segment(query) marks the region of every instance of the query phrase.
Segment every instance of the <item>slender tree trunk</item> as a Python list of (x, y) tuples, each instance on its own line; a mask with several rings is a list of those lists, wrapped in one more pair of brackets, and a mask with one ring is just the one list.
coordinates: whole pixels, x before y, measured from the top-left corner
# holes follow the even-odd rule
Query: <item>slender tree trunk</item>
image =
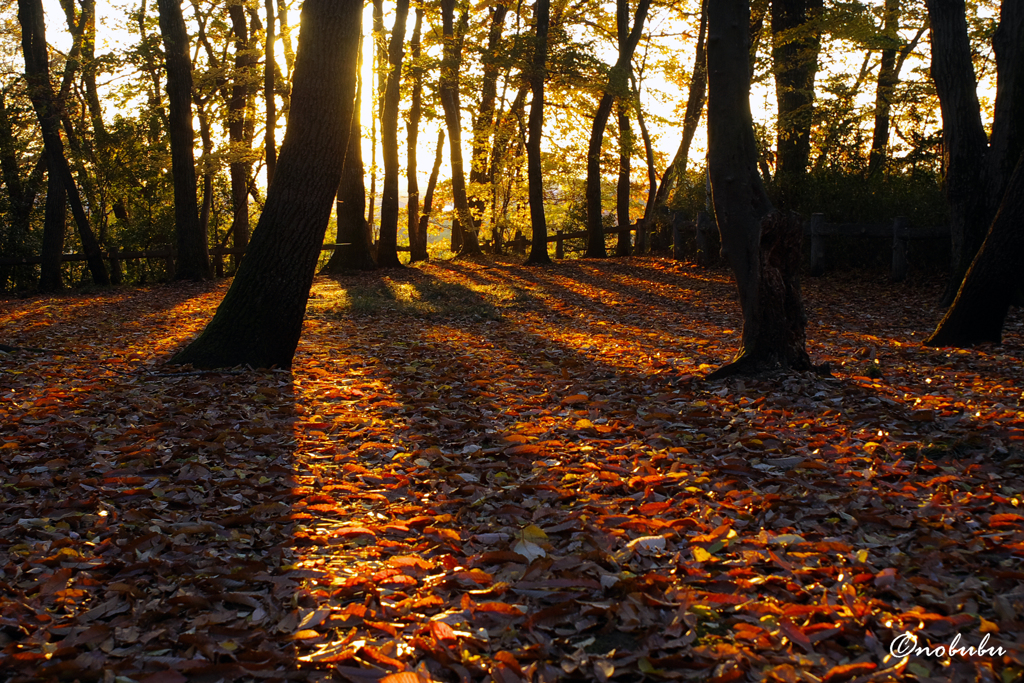
[[(589, 258), (603, 258), (607, 255), (602, 220), (601, 181), (600, 157), (604, 133), (614, 100), (628, 93), (628, 79), (632, 57), (640, 38), (650, 5), (650, 0), (639, 0), (632, 25), (624, 42), (620, 41), (618, 58), (609, 75), (609, 80), (598, 106), (594, 119), (588, 148), (586, 189), (588, 243), (585, 256)], [(617, 8), (620, 18), (625, 12), (623, 8), (627, 0), (617, 0)], [(621, 27), (624, 17), (618, 21)], [(620, 30), (620, 38), (624, 32)]]
[(139, 30), (142, 55), (145, 65), (145, 70), (149, 80), (147, 91), (149, 110), (149, 144), (154, 145), (160, 139), (161, 122), (166, 130), (168, 122), (166, 113), (161, 104), (160, 89), (161, 91), (160, 72), (157, 63), (156, 57), (159, 52), (158, 46), (160, 41), (157, 37), (148, 35), (146, 30), (147, 0), (142, 0), (138, 11), (135, 15), (136, 22)]
[(534, 11), (536, 24), (535, 47), (530, 79), (532, 99), (529, 121), (529, 138), (527, 146), (528, 164), (528, 187), (532, 236), (531, 251), (526, 263), (533, 264), (551, 263), (547, 247), (547, 232), (544, 205), (543, 180), (541, 158), (541, 143), (543, 128), (544, 87), (546, 74), (547, 48), (550, 17), (550, 0), (537, 0)]
[(264, 96), (266, 111), (265, 139), (264, 143), (267, 180), (268, 185), (272, 182), (275, 169), (277, 156), (276, 141), (276, 125), (277, 113), (276, 108), (275, 85), (276, 60), (275, 53), (275, 0), (265, 0), (266, 20), (265, 60), (264, 73)]
[(417, 228), (416, 244), (421, 245), (423, 258), (418, 260), (427, 260), (428, 229), (430, 216), (432, 212), (433, 198), (439, 174), (440, 166), (442, 161), (445, 138), (445, 131), (443, 127), (439, 129), (434, 162), (424, 198), (423, 209)]
[(410, 45), (411, 55), (411, 66), (410, 73), (412, 81), (407, 143), (407, 199), (408, 231), (410, 247), (410, 262), (427, 261), (426, 239), (419, 243), (419, 195), (417, 159), (417, 151), (419, 128), (422, 112), (423, 69), (421, 63), (421, 41), (423, 12), (422, 8), (417, 8), (413, 33)]
[(814, 100), (814, 82), (818, 66), (818, 54), (820, 50), (820, 29), (818, 23), (823, 4), (822, 0), (771, 0), (771, 21), (774, 69), (778, 112), (777, 125), (776, 184), (782, 208), (787, 211), (799, 204), (800, 191), (808, 164)]
[(172, 170), (174, 190), (176, 239), (178, 256), (174, 278), (181, 280), (204, 280), (212, 277), (206, 233), (200, 220), (198, 211), (192, 116), (192, 65), (188, 50), (189, 42), (179, 0), (157, 0), (166, 61)]
[(67, 217), (67, 194), (52, 163), (49, 169), (42, 243), (39, 288), (40, 292), (53, 292), (63, 289), (61, 262), (64, 247)]
[[(628, 256), (630, 252), (630, 233), (627, 229), (630, 225), (631, 175), (631, 160), (633, 141), (627, 110), (628, 104), (619, 98), (617, 108), (620, 153), (619, 158), (619, 169), (616, 192), (616, 208), (617, 224), (620, 231), (617, 236), (616, 249), (616, 256)], [(626, 232), (621, 232), (622, 228), (627, 228)]]
[(689, 84), (687, 102), (683, 122), (683, 135), (679, 147), (664, 174), (658, 187), (654, 207), (657, 216), (666, 212), (673, 192), (679, 183), (685, 176), (689, 150), (700, 121), (706, 100), (707, 84), (706, 51), (707, 17), (707, 5), (710, 0), (702, 0), (701, 11), (694, 65)]
[[(211, 159), (213, 145), (209, 117), (205, 109), (205, 102), (196, 97), (197, 111), (197, 116), (200, 126), (200, 135), (202, 143), (203, 155), (201, 163), (203, 180), (203, 197), (199, 212), (199, 221), (202, 232), (209, 238), (209, 228), (213, 197), (213, 183), (215, 172)], [(217, 276), (223, 275), (218, 271)]]
[(1016, 288), (1022, 286), (1021, 265), (1024, 261), (1024, 157), (1022, 153), (1006, 189), (1003, 202), (991, 226), (987, 237), (969, 269), (954, 301), (935, 331), (925, 344), (931, 346), (948, 346), (965, 347), (980, 343), (1000, 343), (1003, 326)]
[(22, 42), (29, 96), (31, 100), (39, 121), (48, 162), (64, 186), (78, 230), (79, 236), (94, 283), (104, 285), (110, 284), (99, 245), (91, 228), (64, 152), (63, 144), (59, 130), (59, 104), (55, 99), (50, 81), (43, 9), (41, 0), (19, 0), (19, 18), (22, 28)]
[(172, 359), (171, 363), (190, 363), (199, 367), (228, 367), (245, 364), (255, 367), (290, 367), (301, 333), (305, 307), (333, 201), (338, 188), (353, 116), (362, 6), (360, 0), (305, 0), (302, 10), (299, 46), (294, 76), (292, 108), (274, 180), (246, 256), (214, 318), (199, 337)]
[(396, 0), (396, 17), (388, 50), (388, 66), (381, 123), (382, 144), (385, 173), (381, 206), (379, 239), (377, 253), (377, 262), (380, 267), (403, 267), (397, 252), (397, 239), (399, 212), (398, 120), (401, 77), (409, 0)]
[(448, 133), (452, 171), (452, 186), (455, 211), (460, 229), (456, 228), (453, 220), (453, 234), (458, 229), (462, 237), (461, 255), (475, 255), (481, 253), (476, 226), (468, 201), (461, 143), (461, 111), (459, 99), (459, 72), (461, 68), (462, 56), (461, 44), (468, 16), (464, 11), (460, 16), (460, 29), (457, 36), (454, 26), (454, 12), (455, 0), (441, 0), (444, 43), (441, 82), (439, 92)]
[[(483, 64), (480, 101), (473, 122), (473, 133), (470, 178), (471, 195), (468, 199), (476, 224), (481, 227), (484, 220), (486, 203), (483, 193), (488, 180), (488, 165), (487, 154), (494, 123), (495, 105), (497, 94), (497, 83), (501, 70), (500, 58), (504, 47), (502, 35), (508, 8), (501, 3), (491, 8), (491, 22), (486, 50), (482, 58)], [(494, 238), (492, 225), (492, 242)]]
[(647, 239), (647, 234), (655, 208), (657, 198), (658, 180), (652, 143), (644, 118), (640, 100), (638, 84), (634, 80), (633, 87), (633, 97), (635, 104), (638, 124), (644, 145), (649, 185), (648, 198), (646, 203), (643, 217), (638, 226), (636, 237), (636, 252), (640, 254), (646, 253), (648, 248)]
[[(364, 168), (362, 160), (361, 113), (361, 74), (357, 81), (355, 105), (351, 118), (351, 127), (347, 141), (345, 158), (336, 199), (336, 214), (337, 220), (336, 247), (323, 272), (333, 274), (356, 270), (369, 271), (377, 268), (372, 255), (368, 229), (366, 225)], [(357, 68), (360, 75), (362, 63), (360, 48)], [(363, 44), (361, 35), (358, 43)]]
[(799, 289), (800, 227), (797, 222), (774, 211), (759, 173), (749, 100), (750, 68), (748, 56), (749, 40), (749, 6), (746, 0), (714, 0), (708, 7), (708, 64), (709, 86), (708, 113), (709, 169), (715, 212), (722, 240), (723, 252), (735, 273), (744, 320), (741, 351), (734, 360), (709, 375), (709, 379), (776, 368), (811, 369), (811, 364), (805, 348), (805, 318)]
[[(231, 88), (227, 109), (229, 141), (236, 159), (229, 163), (233, 212), (232, 234), (234, 248), (244, 248), (248, 245), (250, 229), (248, 201), (250, 162), (237, 157), (250, 151), (246, 147), (248, 122), (246, 115), (246, 104), (253, 86), (249, 81), (256, 62), (249, 45), (250, 35), (243, 4), (229, 4), (228, 9), (235, 50), (234, 69), (234, 82)], [(236, 256), (236, 265), (240, 257)]]
[(374, 66), (374, 71), (376, 82), (375, 96), (373, 101), (377, 106), (371, 108), (371, 144), (370, 199), (367, 223), (372, 243), (376, 205), (377, 165), (377, 122), (381, 117), (384, 102), (385, 80), (384, 69), (386, 51), (384, 45), (383, 0), (372, 0), (372, 14), (373, 20), (372, 27), (372, 39)]

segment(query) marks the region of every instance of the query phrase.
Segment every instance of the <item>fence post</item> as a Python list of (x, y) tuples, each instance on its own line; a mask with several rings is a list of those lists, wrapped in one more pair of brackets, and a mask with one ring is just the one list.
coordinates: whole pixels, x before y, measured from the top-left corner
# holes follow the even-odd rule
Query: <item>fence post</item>
[(673, 257), (676, 260), (684, 260), (684, 243), (683, 228), (684, 222), (682, 219), (682, 213), (678, 211), (675, 215), (672, 225), (672, 235)]
[(823, 230), (825, 222), (825, 217), (823, 213), (815, 213), (811, 215), (810, 226), (811, 237), (810, 260), (810, 276), (819, 276), (823, 274), (825, 270), (825, 258)]
[(564, 257), (563, 230), (559, 229), (556, 232), (556, 242), (555, 259), (563, 259)]
[(175, 277), (174, 251), (168, 247), (165, 257), (165, 275), (168, 281), (173, 281)]
[(894, 218), (893, 229), (893, 247), (891, 273), (891, 278), (893, 282), (903, 282), (906, 278), (908, 265), (907, 260), (907, 250), (909, 234), (909, 222), (907, 218), (902, 216)]
[(115, 285), (120, 285), (123, 281), (120, 258), (118, 254), (119, 248), (115, 247), (110, 250), (109, 255), (111, 274), (111, 283)]
[(696, 232), (697, 254), (697, 265), (706, 266), (710, 265), (712, 259), (711, 250), (711, 226), (709, 213), (705, 211), (700, 211), (697, 215)]

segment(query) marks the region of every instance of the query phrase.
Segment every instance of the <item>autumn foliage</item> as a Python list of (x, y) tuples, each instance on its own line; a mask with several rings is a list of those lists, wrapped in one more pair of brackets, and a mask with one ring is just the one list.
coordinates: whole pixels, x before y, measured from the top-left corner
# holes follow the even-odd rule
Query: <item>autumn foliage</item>
[[(934, 322), (940, 282), (894, 287), (841, 276), (805, 284), (810, 356), (833, 367), (833, 378), (804, 373), (707, 382), (702, 377), (736, 351), (741, 323), (729, 275), (652, 257), (609, 262), (564, 262), (542, 270), (501, 263), (433, 264), (393, 273), (316, 279), (293, 370), (201, 372), (162, 364), (207, 322), (228, 285), (215, 282), (3, 300), (2, 343), (20, 348), (0, 355), (0, 669), (10, 681), (338, 680), (343, 681), (735, 681), (1018, 680), (1024, 665), (1024, 515), (1021, 510), (1023, 321), (1018, 310), (1007, 323), (1004, 346), (954, 351), (919, 344)], [(889, 643), (908, 630), (924, 643), (977, 645), (986, 634), (1003, 656), (892, 658)]]

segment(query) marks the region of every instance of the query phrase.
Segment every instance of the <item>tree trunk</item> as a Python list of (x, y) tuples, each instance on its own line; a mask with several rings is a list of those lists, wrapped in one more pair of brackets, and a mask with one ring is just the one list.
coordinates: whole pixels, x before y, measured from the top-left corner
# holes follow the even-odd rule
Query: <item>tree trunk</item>
[(820, 29), (817, 24), (822, 10), (823, 0), (772, 0), (771, 21), (774, 71), (778, 111), (777, 126), (776, 184), (778, 196), (783, 209), (788, 210), (799, 204), (800, 192), (808, 163), (814, 100), (814, 82), (818, 66), (818, 55), (820, 48)]
[[(46, 167), (47, 161), (45, 153), (41, 154), (27, 181), (22, 181), (18, 152), (15, 140), (12, 122), (6, 104), (5, 91), (0, 87), (0, 172), (7, 192), (9, 205), (8, 220), (8, 230), (2, 245), (4, 254), (12, 256), (28, 256), (26, 241), (31, 228), (31, 215)], [(0, 290), (5, 290), (12, 276), (12, 270), (7, 266), (0, 266)]]
[[(383, 16), (383, 0), (372, 0), (372, 51), (374, 63), (373, 73), (376, 79), (376, 90), (372, 102), (378, 106), (371, 106), (371, 160), (369, 201), (367, 225), (370, 232), (369, 239), (373, 243), (373, 232), (375, 223), (377, 172), (376, 156), (377, 152), (377, 123), (382, 115), (385, 85), (384, 65), (386, 52), (383, 44), (385, 39)], [(371, 88), (375, 87), (371, 80)]]
[(403, 267), (397, 252), (397, 238), (399, 211), (399, 199), (398, 116), (402, 67), (409, 0), (397, 0), (395, 21), (388, 49), (388, 66), (381, 122), (383, 157), (385, 171), (381, 207), (377, 262), (379, 267)]
[(276, 68), (275, 45), (275, 0), (265, 0), (266, 22), (264, 84), (264, 97), (266, 109), (266, 120), (264, 144), (267, 181), (268, 185), (272, 182), (277, 160), (276, 137), (276, 121), (277, 117), (275, 91), (275, 76)]
[(647, 234), (654, 211), (657, 198), (658, 180), (652, 143), (644, 118), (639, 93), (639, 87), (634, 80), (633, 91), (633, 98), (636, 106), (637, 120), (640, 129), (645, 150), (649, 185), (648, 198), (646, 203), (643, 217), (638, 226), (636, 237), (636, 253), (643, 254), (647, 252), (648, 248)]
[(268, 191), (266, 203), (245, 258), (223, 302), (202, 334), (170, 361), (179, 364), (190, 363), (198, 367), (228, 367), (240, 365), (290, 368), (300, 336), (306, 303), (333, 201), (338, 188), (353, 116), (362, 4), (359, 0), (306, 0), (302, 6), (299, 45), (293, 82), (292, 107), (274, 181)]
[(422, 8), (417, 8), (413, 34), (410, 45), (411, 55), (411, 75), (412, 81), (407, 143), (407, 205), (408, 225), (407, 229), (410, 246), (410, 263), (427, 260), (426, 243), (425, 238), (422, 245), (418, 244), (419, 209), (419, 199), (417, 151), (419, 128), (422, 112), (423, 69), (421, 63), (421, 40), (423, 13)]
[(1024, 150), (1024, 2), (1005, 0), (1001, 5), (1000, 22), (992, 40), (997, 63), (997, 87), (990, 145), (987, 181), (990, 210), (995, 210), (1002, 201), (1017, 159)]
[(536, 24), (535, 47), (530, 79), (532, 99), (529, 121), (529, 138), (527, 146), (528, 164), (528, 188), (532, 234), (531, 250), (526, 263), (533, 264), (551, 263), (547, 245), (547, 232), (544, 208), (543, 180), (541, 160), (541, 141), (543, 129), (543, 110), (546, 69), (548, 34), (550, 19), (550, 0), (537, 0), (534, 11)]
[[(255, 66), (256, 60), (249, 50), (250, 35), (243, 4), (228, 4), (228, 11), (235, 43), (234, 78), (227, 109), (229, 141), (235, 158), (229, 165), (233, 214), (232, 232), (234, 248), (244, 248), (248, 245), (250, 229), (248, 201), (250, 162), (239, 157), (249, 151), (246, 147), (248, 122), (246, 116), (246, 104), (253, 86), (250, 82), (252, 70)], [(236, 265), (240, 256), (236, 256)]]
[[(627, 105), (621, 97), (618, 102), (617, 111), (619, 134), (619, 145), (620, 149), (616, 199), (616, 207), (617, 225), (620, 231), (617, 236), (616, 249), (616, 256), (628, 256), (630, 252), (630, 233), (628, 229), (630, 225), (631, 173), (631, 159), (633, 143), (632, 136), (627, 110)], [(622, 232), (623, 227), (627, 230)]]
[(461, 110), (459, 100), (459, 75), (462, 59), (462, 41), (468, 16), (464, 11), (460, 16), (460, 29), (457, 36), (454, 27), (454, 12), (455, 0), (441, 0), (444, 43), (441, 80), (439, 92), (449, 139), (453, 198), (456, 216), (460, 230), (456, 228), (453, 220), (453, 234), (458, 230), (462, 236), (461, 255), (476, 255), (481, 253), (477, 233), (477, 228), (468, 201), (461, 144)]
[(64, 152), (63, 144), (59, 130), (59, 104), (55, 99), (50, 80), (43, 8), (41, 0), (19, 0), (19, 18), (22, 28), (22, 43), (28, 92), (39, 121), (48, 162), (65, 188), (94, 284), (106, 285), (110, 283), (99, 245), (91, 228)]
[(981, 118), (971, 51), (967, 30), (964, 0), (927, 0), (931, 26), (932, 59), (931, 72), (940, 101), (943, 124), (943, 155), (946, 174), (945, 189), (950, 211), (951, 235), (951, 272), (942, 301), (947, 305), (952, 301), (991, 221), (984, 184), (987, 141)]
[(39, 292), (53, 292), (63, 289), (61, 262), (64, 247), (67, 216), (67, 195), (64, 187), (53, 164), (49, 164), (48, 181), (41, 253)]
[(600, 158), (604, 132), (615, 98), (625, 96), (628, 92), (628, 79), (632, 57), (641, 35), (651, 0), (639, 0), (635, 13), (632, 29), (627, 32), (622, 30), (625, 17), (626, 0), (617, 0), (617, 7), (620, 39), (618, 60), (609, 73), (609, 78), (594, 118), (588, 149), (586, 187), (587, 225), (588, 238), (585, 256), (589, 258), (603, 258), (607, 255), (602, 221), (601, 176)]
[(194, 133), (192, 121), (192, 65), (188, 50), (189, 42), (179, 0), (158, 0), (159, 19), (165, 50), (169, 112), (169, 129), (175, 209), (175, 228), (178, 254), (175, 270), (175, 280), (203, 280), (212, 278), (206, 232), (199, 219), (194, 152)]
[(722, 250), (735, 273), (744, 320), (741, 351), (733, 361), (710, 374), (709, 379), (779, 368), (810, 369), (811, 365), (805, 347), (805, 320), (799, 288), (800, 227), (797, 222), (774, 211), (759, 174), (749, 99), (750, 69), (748, 56), (749, 40), (749, 7), (746, 0), (716, 0), (708, 5), (708, 70), (709, 80), (708, 116), (709, 170), (715, 212), (722, 240)]
[(706, 100), (707, 84), (706, 51), (707, 5), (709, 0), (702, 0), (700, 20), (694, 65), (688, 89), (688, 96), (683, 122), (683, 136), (679, 147), (664, 174), (658, 188), (655, 203), (655, 215), (657, 216), (667, 211), (668, 204), (677, 185), (685, 176), (689, 150), (694, 136), (699, 124)]
[[(468, 201), (477, 225), (482, 226), (484, 218), (486, 203), (483, 193), (488, 180), (488, 143), (493, 129), (498, 77), (500, 73), (500, 60), (503, 49), (502, 35), (508, 8), (501, 3), (491, 9), (491, 22), (486, 50), (482, 57), (481, 97), (473, 123), (473, 134), (470, 179), (471, 196)], [(494, 228), (492, 225), (492, 240)]]
[(969, 269), (954, 301), (935, 331), (925, 344), (931, 346), (948, 346), (965, 347), (980, 343), (1000, 343), (1003, 325), (1016, 288), (1024, 282), (1021, 276), (1021, 265), (1024, 261), (1024, 155), (1021, 154), (1005, 192), (1003, 202), (977, 255)]
[[(346, 145), (346, 152), (336, 199), (336, 247), (322, 273), (337, 274), (354, 270), (369, 271), (378, 268), (373, 258), (370, 240), (370, 232), (366, 223), (366, 206), (365, 171), (362, 159), (361, 96), (361, 86), (362, 52), (360, 48), (358, 57), (356, 94), (354, 108), (351, 118), (351, 126)], [(358, 41), (362, 46), (362, 33)]]
[(918, 31), (912, 40), (898, 49), (895, 47), (900, 44), (899, 29), (899, 20), (900, 4), (898, 0), (886, 0), (883, 39), (887, 45), (882, 51), (877, 81), (872, 146), (869, 155), (868, 176), (874, 176), (884, 169), (887, 160), (891, 105), (902, 67), (910, 53), (914, 50), (927, 29), (927, 21)]
[[(433, 199), (443, 155), (443, 150), (445, 139), (445, 131), (443, 127), (439, 129), (434, 162), (424, 198), (423, 210), (417, 227), (414, 256), (413, 260), (419, 260), (426, 261), (428, 257), (427, 249), (428, 239), (428, 229), (429, 221), (432, 210)], [(417, 257), (421, 254), (422, 258)]]

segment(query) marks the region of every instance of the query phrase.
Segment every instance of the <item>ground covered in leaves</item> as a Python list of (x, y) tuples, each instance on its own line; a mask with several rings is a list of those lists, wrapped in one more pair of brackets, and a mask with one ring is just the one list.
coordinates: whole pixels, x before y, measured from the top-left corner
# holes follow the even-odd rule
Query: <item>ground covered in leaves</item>
[[(2, 300), (0, 342), (25, 349), (0, 354), (0, 665), (5, 680), (200, 681), (236, 680), (445, 681), (872, 681), (1019, 680), (1024, 662), (1024, 430), (1024, 319), (1014, 310), (1004, 345), (961, 351), (920, 346), (937, 319), (938, 282), (893, 286), (871, 276), (837, 276), (805, 283), (811, 357), (831, 363), (834, 376), (795, 375), (705, 383), (702, 375), (735, 352), (741, 322), (728, 274), (646, 257), (530, 268), (509, 264), (462, 262), (316, 281), (293, 371), (195, 372), (162, 364), (208, 321), (228, 284), (162, 286)], [(954, 651), (893, 658), (889, 645), (904, 632)], [(966, 655), (983, 640), (1004, 652)]]

